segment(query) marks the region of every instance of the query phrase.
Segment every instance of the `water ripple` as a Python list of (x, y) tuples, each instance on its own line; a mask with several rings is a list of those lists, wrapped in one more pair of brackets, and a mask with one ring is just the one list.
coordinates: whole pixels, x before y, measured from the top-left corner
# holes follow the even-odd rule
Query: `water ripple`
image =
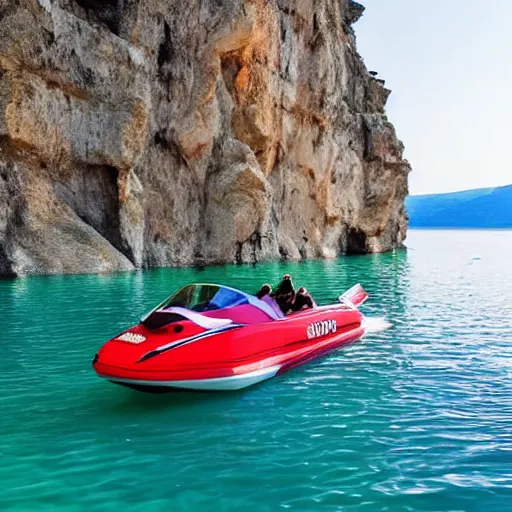
[[(410, 252), (343, 259), (339, 261), (214, 268), (202, 272), (192, 269), (170, 269), (138, 274), (39, 278), (0, 283), (0, 315), (4, 323), (2, 371), (0, 377), (0, 510), (96, 511), (265, 510), (422, 511), (509, 512), (512, 498), (512, 281), (508, 258), (512, 245), (512, 233), (412, 233)], [(319, 302), (329, 302), (353, 282), (363, 282), (372, 296), (364, 311), (376, 317), (385, 316), (393, 322), (392, 330), (376, 333), (355, 345), (248, 390), (224, 395), (185, 394), (164, 396), (142, 395), (101, 382), (90, 369), (90, 359), (102, 342), (139, 318), (174, 288), (193, 280), (219, 281), (251, 291), (264, 281), (274, 282), (286, 271), (310, 289)], [(476, 244), (481, 260), (471, 260)]]

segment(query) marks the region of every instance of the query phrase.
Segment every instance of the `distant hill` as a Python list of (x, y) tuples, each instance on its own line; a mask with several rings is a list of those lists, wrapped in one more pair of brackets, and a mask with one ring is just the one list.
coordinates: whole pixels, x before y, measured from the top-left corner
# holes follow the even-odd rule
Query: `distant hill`
[(512, 185), (502, 187), (481, 189), (453, 193), (416, 196), (408, 197), (406, 203), (407, 209), (410, 216), (410, 227), (451, 228), (512, 228)]

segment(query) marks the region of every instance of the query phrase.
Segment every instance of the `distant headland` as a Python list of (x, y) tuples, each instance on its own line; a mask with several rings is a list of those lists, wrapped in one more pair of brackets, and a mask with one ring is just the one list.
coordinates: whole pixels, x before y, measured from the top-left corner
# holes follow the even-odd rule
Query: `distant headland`
[(512, 185), (500, 187), (480, 189), (451, 193), (411, 196), (407, 199), (406, 204), (410, 218), (409, 227), (414, 228), (456, 228), (497, 229), (512, 228)]

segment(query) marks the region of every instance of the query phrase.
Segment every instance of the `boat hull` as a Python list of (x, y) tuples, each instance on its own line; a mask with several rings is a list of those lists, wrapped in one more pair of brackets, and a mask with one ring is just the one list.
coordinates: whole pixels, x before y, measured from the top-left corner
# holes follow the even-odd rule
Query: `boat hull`
[(152, 392), (161, 392), (160, 389), (155, 390), (150, 388), (162, 388), (170, 390), (205, 391), (230, 391), (242, 389), (253, 385), (275, 376), (280, 370), (281, 366), (275, 366), (244, 374), (226, 377), (203, 379), (197, 379), (162, 381), (156, 380), (150, 381), (146, 380), (142, 380), (105, 377), (112, 382), (130, 387), (135, 387), (141, 390)]
[(258, 360), (252, 360), (248, 365), (245, 361), (237, 365), (235, 361), (231, 366), (226, 366), (206, 369), (194, 368), (187, 370), (170, 369), (146, 370), (130, 368), (121, 368), (94, 361), (95, 369), (99, 376), (117, 384), (141, 391), (155, 393), (175, 391), (231, 391), (243, 389), (269, 379), (277, 375), (334, 351), (342, 346), (346, 346), (359, 340), (365, 333), (364, 327), (359, 323), (332, 336), (318, 340), (298, 342), (282, 349), (279, 354), (268, 356)]

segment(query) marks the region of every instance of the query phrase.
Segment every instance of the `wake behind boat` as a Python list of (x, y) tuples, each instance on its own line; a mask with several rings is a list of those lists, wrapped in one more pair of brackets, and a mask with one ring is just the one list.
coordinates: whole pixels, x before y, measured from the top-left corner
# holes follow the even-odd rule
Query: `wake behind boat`
[(188, 390), (234, 390), (253, 385), (360, 339), (367, 330), (364, 317), (357, 308), (369, 297), (359, 284), (340, 296), (339, 303), (305, 310), (285, 316), (278, 313), (265, 302), (256, 297), (229, 287), (213, 284), (191, 284), (179, 290), (153, 310), (138, 324), (107, 342), (94, 357), (93, 366), (98, 375), (112, 382), (143, 391)]

